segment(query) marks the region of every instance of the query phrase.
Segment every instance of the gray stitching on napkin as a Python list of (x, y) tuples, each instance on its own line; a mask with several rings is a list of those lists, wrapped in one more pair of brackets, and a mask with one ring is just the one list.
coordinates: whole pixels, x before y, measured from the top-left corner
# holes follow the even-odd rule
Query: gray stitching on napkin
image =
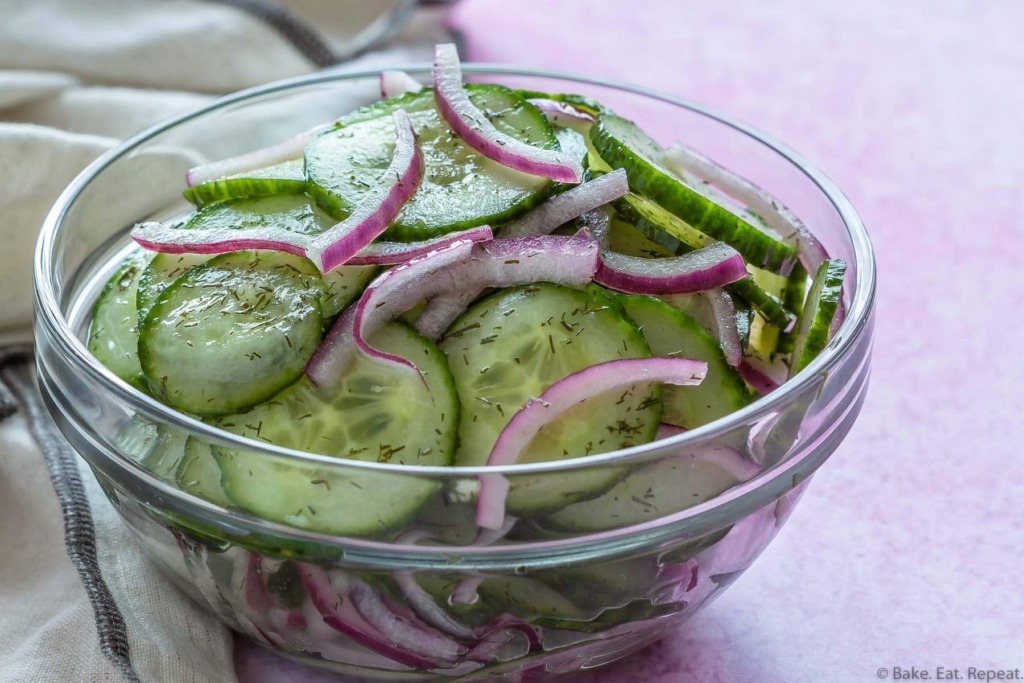
[[(119, 670), (127, 682), (139, 683), (139, 679), (130, 661), (126, 624), (112, 595), (102, 576), (97, 557), (95, 531), (89, 504), (76, 463), (76, 457), (63, 437), (56, 429), (42, 402), (31, 375), (30, 355), (12, 353), (3, 348), (0, 352), (0, 376), (16, 396), (24, 409), (29, 428), (45, 458), (50, 478), (61, 508), (65, 532), (65, 543), (68, 554), (79, 575), (93, 609), (102, 652)], [(21, 361), (15, 365), (15, 358)]]
[(268, 24), (276, 30), (317, 67), (323, 68), (337, 63), (339, 59), (330, 47), (310, 25), (283, 7), (267, 0), (207, 0), (244, 11)]

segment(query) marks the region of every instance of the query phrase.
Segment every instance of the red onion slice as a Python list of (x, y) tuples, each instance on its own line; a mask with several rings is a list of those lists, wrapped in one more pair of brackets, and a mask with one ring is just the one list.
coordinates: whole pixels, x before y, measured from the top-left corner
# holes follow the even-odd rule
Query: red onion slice
[(547, 98), (529, 98), (528, 101), (539, 109), (553, 123), (560, 125), (565, 125), (572, 122), (593, 123), (595, 120), (592, 115), (567, 103)]
[(139, 224), (132, 232), (132, 238), (147, 249), (172, 253), (187, 252), (209, 254), (246, 249), (269, 249), (307, 256), (323, 273), (343, 264), (383, 232), (416, 190), (423, 174), (423, 158), (409, 115), (400, 108), (392, 114), (397, 136), (393, 159), (384, 174), (385, 180), (370, 190), (349, 217), (322, 233), (312, 236), (281, 230), (262, 228), (235, 229), (227, 228), (184, 230), (155, 223)]
[(400, 70), (387, 70), (381, 72), (379, 80), (380, 91), (383, 98), (389, 98), (421, 90), (424, 86), (411, 77), (408, 73)]
[(440, 660), (408, 651), (396, 644), (389, 642), (388, 638), (367, 622), (353, 606), (347, 595), (341, 596), (334, 589), (327, 574), (323, 569), (301, 562), (298, 566), (299, 574), (308, 596), (325, 624), (363, 646), (396, 662), (424, 670), (429, 670), (442, 664)]
[(420, 625), (402, 618), (389, 608), (374, 589), (358, 579), (352, 585), (350, 593), (352, 604), (365, 621), (386, 637), (389, 641), (410, 652), (429, 657), (435, 657), (453, 664), (469, 649), (444, 634), (425, 625)]
[(578, 183), (582, 180), (583, 170), (580, 160), (560, 151), (548, 150), (532, 146), (497, 130), (487, 117), (471, 101), (463, 86), (462, 72), (455, 44), (436, 45), (433, 71), (435, 99), (440, 113), (456, 133), (471, 147), (495, 162), (522, 172), (562, 182)]
[[(546, 280), (578, 288), (590, 282), (597, 267), (598, 248), (592, 241), (570, 237), (540, 236), (477, 243), (461, 240), (386, 271), (367, 287), (360, 299), (340, 316), (306, 366), (306, 374), (317, 386), (326, 386), (343, 373), (357, 350), (374, 359), (416, 369), (414, 364), (403, 358), (380, 352), (365, 340), (388, 321), (423, 300), (459, 291), (477, 292), (486, 287), (506, 287)], [(453, 321), (460, 312), (446, 311)]]
[(413, 125), (406, 111), (398, 108), (392, 115), (397, 135), (396, 144), (391, 163), (383, 175), (384, 181), (370, 189), (355, 210), (343, 221), (313, 238), (312, 250), (306, 255), (325, 273), (346, 262), (385, 230), (409, 199), (415, 194), (424, 172), (424, 160)]
[(744, 359), (737, 367), (740, 376), (762, 396), (772, 392), (779, 387), (780, 384)]
[(186, 182), (189, 187), (226, 177), (270, 166), (301, 157), (305, 148), (316, 134), (332, 125), (332, 122), (319, 125), (304, 132), (270, 146), (241, 155), (196, 166), (186, 173)]
[(469, 258), (474, 243), (463, 240), (388, 270), (370, 284), (356, 303), (344, 311), (335, 322), (307, 364), (305, 373), (316, 386), (328, 386), (344, 373), (358, 348), (369, 357), (416, 369), (410, 361), (394, 355), (381, 352), (370, 345), (365, 339), (390, 320), (411, 307), (430, 294), (423, 289), (430, 281), (437, 280), (435, 273), (446, 272), (452, 266)]
[(747, 276), (745, 263), (741, 255), (732, 247), (722, 242), (716, 242), (705, 247), (679, 256), (657, 259), (642, 258), (606, 251), (601, 255), (601, 263), (595, 276), (595, 281), (617, 291), (635, 294), (660, 295), (697, 292), (723, 286)]
[(686, 428), (667, 423), (661, 423), (656, 433), (655, 439), (658, 440), (669, 438), (687, 432)]
[(437, 604), (433, 597), (426, 592), (416, 580), (412, 572), (408, 570), (392, 572), (393, 578), (409, 605), (418, 616), (426, 622), (438, 629), (455, 637), (470, 640), (476, 639), (475, 632), (469, 627), (456, 620)]
[[(646, 382), (661, 382), (676, 385), (699, 385), (707, 372), (707, 363), (690, 359), (656, 357), (620, 359), (597, 364), (558, 380), (546, 389), (540, 397), (530, 399), (524, 407), (516, 413), (501, 431), (488, 458), (487, 465), (492, 466), (513, 464), (543, 426), (557, 419), (565, 412), (594, 396)], [(503, 475), (481, 475), (476, 519), (478, 526), (494, 529), (500, 527), (505, 518), (504, 505), (508, 490), (508, 481)]]
[(629, 192), (626, 173), (622, 168), (616, 170), (574, 187), (560, 194), (553, 196), (538, 207), (518, 220), (505, 226), (500, 233), (503, 238), (510, 238), (548, 234), (563, 224), (587, 212), (598, 208), (623, 196)]
[(362, 249), (357, 255), (346, 261), (346, 265), (358, 266), (365, 265), (397, 265), (425, 255), (429, 252), (449, 246), (455, 242), (463, 240), (468, 240), (474, 243), (493, 239), (493, 233), (489, 225), (451, 233), (427, 240), (407, 243), (386, 241), (382, 242), (373, 242)]

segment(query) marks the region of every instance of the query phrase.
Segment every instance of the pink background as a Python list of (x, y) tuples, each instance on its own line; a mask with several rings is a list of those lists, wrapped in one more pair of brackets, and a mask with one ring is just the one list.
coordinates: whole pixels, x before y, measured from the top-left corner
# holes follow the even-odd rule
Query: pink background
[[(860, 422), (818, 476), (785, 530), (741, 580), (676, 634), (633, 658), (568, 680), (589, 683), (713, 681), (780, 682), (876, 681), (878, 667), (958, 668), (966, 680), (968, 667), (1024, 668), (1024, 455), (1024, 390), (1024, 274), (1024, 11), (1024, 1), (861, 0), (841, 3), (810, 0), (631, 0), (624, 2), (466, 0), (454, 8), (450, 24), (465, 35), (469, 59), (560, 69), (646, 85), (705, 103), (758, 127), (793, 146), (834, 179), (859, 210), (873, 238), (880, 270), (872, 386)], [(244, 646), (237, 653), (240, 677), (246, 682), (332, 680)]]

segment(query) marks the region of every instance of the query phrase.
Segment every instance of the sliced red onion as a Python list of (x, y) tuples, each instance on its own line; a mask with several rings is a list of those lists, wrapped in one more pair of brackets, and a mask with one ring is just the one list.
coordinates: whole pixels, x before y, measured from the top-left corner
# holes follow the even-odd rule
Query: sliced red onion
[(723, 242), (715, 242), (705, 247), (679, 256), (657, 259), (642, 258), (606, 251), (601, 255), (601, 263), (595, 276), (595, 281), (614, 290), (635, 294), (660, 295), (696, 292), (723, 286), (747, 276), (745, 263), (741, 255), (733, 248)]
[(453, 292), (476, 292), (485, 287), (508, 287), (540, 281), (549, 281), (579, 287), (589, 282), (597, 268), (598, 249), (593, 242), (570, 237), (541, 236), (476, 243), (461, 240), (388, 270), (369, 285), (358, 301), (340, 316), (306, 366), (306, 373), (315, 385), (327, 386), (343, 373), (357, 350), (376, 360), (416, 369), (414, 364), (403, 358), (378, 351), (365, 340), (388, 321), (423, 300)]
[(716, 288), (702, 293), (705, 297), (711, 309), (715, 324), (715, 332), (724, 352), (727, 363), (736, 368), (742, 362), (742, 346), (736, 321), (736, 307), (731, 297), (724, 289)]
[(473, 605), (479, 600), (478, 589), (487, 577), (481, 574), (477, 574), (465, 577), (458, 582), (452, 591), (449, 600), (452, 604)]
[(373, 242), (362, 249), (357, 255), (346, 261), (345, 265), (357, 266), (368, 265), (396, 265), (425, 255), (431, 251), (446, 247), (458, 241), (467, 240), (474, 243), (493, 239), (493, 232), (489, 226), (481, 226), (476, 228), (454, 232), (427, 240), (407, 243), (386, 241), (382, 242)]
[(360, 580), (356, 580), (353, 584), (349, 595), (355, 608), (364, 619), (391, 642), (411, 652), (425, 656), (435, 657), (447, 662), (455, 662), (468, 651), (466, 647), (442, 633), (425, 625), (420, 625), (400, 617), (387, 606), (376, 591)]
[(132, 232), (132, 238), (146, 249), (171, 253), (196, 253), (209, 254), (248, 249), (269, 249), (307, 256), (323, 272), (327, 272), (347, 261), (384, 231), (415, 191), (423, 175), (423, 159), (411, 121), (404, 110), (398, 109), (393, 114), (397, 135), (394, 157), (384, 175), (385, 181), (371, 189), (349, 217), (322, 233), (311, 236), (287, 231), (262, 228), (235, 229), (227, 228), (185, 230), (156, 223), (139, 224)]
[(500, 233), (503, 238), (510, 238), (549, 234), (561, 225), (587, 212), (609, 203), (627, 194), (629, 190), (626, 173), (622, 168), (616, 170), (574, 187), (549, 199), (516, 221), (505, 226)]
[(467, 659), (488, 663), (494, 661), (498, 654), (512, 639), (515, 633), (521, 634), (524, 638), (525, 651), (518, 656), (523, 656), (532, 650), (542, 648), (542, 629), (520, 618), (508, 614), (504, 614), (494, 619), (481, 629), (482, 633), (478, 642), (468, 654)]
[[(531, 398), (523, 408), (517, 412), (501, 431), (489, 455), (487, 466), (511, 465), (544, 426), (559, 418), (564, 412), (597, 395), (646, 382), (661, 382), (676, 385), (699, 385), (707, 372), (707, 363), (691, 359), (656, 357), (619, 359), (594, 365), (560, 379), (547, 388), (539, 398)], [(501, 475), (481, 475), (476, 520), (479, 527), (499, 528), (505, 519), (504, 507), (508, 489), (507, 479)]]
[(381, 96), (384, 98), (389, 98), (421, 90), (424, 86), (414, 79), (406, 72), (399, 70), (387, 70), (381, 72), (379, 81)]
[(189, 187), (229, 176), (263, 168), (301, 157), (305, 148), (316, 134), (332, 125), (331, 122), (319, 125), (295, 136), (270, 146), (241, 155), (200, 165), (189, 170), (186, 174), (186, 182)]
[(298, 566), (299, 574), (310, 600), (328, 626), (370, 650), (383, 655), (396, 662), (424, 670), (430, 670), (442, 664), (441, 660), (409, 651), (391, 641), (373, 626), (368, 623), (345, 596), (339, 596), (332, 585), (329, 577), (323, 569), (301, 562)]
[(569, 104), (564, 102), (547, 98), (529, 98), (528, 101), (539, 109), (553, 123), (560, 125), (565, 125), (572, 122), (593, 123), (595, 119), (591, 114)]
[(455, 637), (470, 640), (476, 639), (475, 633), (472, 628), (456, 620), (437, 603), (432, 596), (425, 591), (416, 580), (412, 572), (406, 570), (392, 572), (393, 578), (409, 605), (417, 615), (427, 623), (442, 631)]
[(397, 135), (396, 144), (392, 160), (383, 177), (388, 179), (369, 190), (355, 210), (343, 221), (313, 238), (311, 251), (306, 255), (325, 273), (346, 262), (385, 230), (416, 191), (424, 173), (424, 161), (412, 122), (404, 109), (398, 109), (392, 115)]
[(257, 553), (247, 552), (248, 558), (247, 568), (244, 580), (244, 595), (247, 605), (258, 615), (266, 615), (274, 605), (273, 601), (263, 580), (263, 573), (261, 563), (261, 558)]
[(744, 360), (736, 367), (741, 377), (762, 396), (772, 392), (779, 387), (779, 383), (755, 367), (745, 360)]
[(592, 279), (597, 267), (598, 249), (588, 245), (589, 237), (577, 235), (571, 238), (552, 236), (533, 236), (522, 238), (494, 240), (479, 246), (474, 251), (473, 259), (482, 261), (485, 255), (491, 262), (489, 266), (478, 263), (459, 276), (466, 279), (460, 282), (453, 280), (452, 286), (431, 300), (414, 324), (428, 338), (436, 340), (487, 287), (511, 287), (538, 281), (545, 281), (572, 287), (582, 287)]
[(542, 149), (530, 145), (497, 130), (487, 117), (471, 101), (463, 86), (462, 72), (455, 44), (436, 45), (433, 72), (435, 98), (439, 112), (460, 138), (484, 156), (500, 164), (528, 174), (539, 176), (562, 182), (578, 183), (582, 180), (583, 170), (580, 160), (559, 151)]
[(408, 309), (430, 293), (422, 288), (435, 278), (435, 272), (449, 272), (452, 266), (467, 259), (475, 246), (470, 241), (458, 241), (446, 247), (388, 270), (370, 284), (356, 303), (345, 310), (335, 322), (306, 365), (306, 374), (315, 385), (328, 386), (344, 373), (357, 349), (371, 357), (409, 367), (415, 367), (407, 359), (377, 351), (365, 339), (394, 317)]
[(661, 423), (656, 433), (655, 439), (658, 440), (669, 438), (686, 432), (687, 429), (679, 426), (667, 423)]

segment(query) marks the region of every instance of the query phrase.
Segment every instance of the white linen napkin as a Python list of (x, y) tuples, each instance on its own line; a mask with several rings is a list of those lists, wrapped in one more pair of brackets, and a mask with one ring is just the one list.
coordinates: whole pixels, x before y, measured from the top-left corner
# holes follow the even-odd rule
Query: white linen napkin
[[(414, 4), (408, 0), (284, 0), (293, 10), (264, 0), (0, 0), (0, 257), (0, 681), (110, 681), (125, 680), (221, 683), (234, 680), (230, 632), (169, 585), (143, 556), (87, 468), (59, 434), (40, 401), (31, 366), (32, 252), (40, 223), (60, 191), (86, 164), (120, 139), (166, 117), (201, 104), (215, 94), (318, 70), (364, 47)], [(427, 61), (434, 41), (450, 39), (440, 26), (440, 9), (419, 8), (397, 36), (356, 60), (364, 64)], [(302, 15), (316, 22), (315, 32)]]

